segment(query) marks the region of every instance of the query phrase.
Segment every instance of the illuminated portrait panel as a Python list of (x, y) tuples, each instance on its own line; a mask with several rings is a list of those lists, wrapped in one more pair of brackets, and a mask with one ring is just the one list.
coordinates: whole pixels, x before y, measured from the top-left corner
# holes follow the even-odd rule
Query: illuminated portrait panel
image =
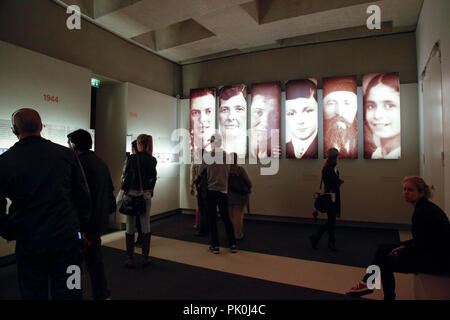
[(228, 153), (236, 152), (239, 157), (245, 157), (247, 146), (246, 140), (247, 130), (247, 89), (246, 85), (242, 84), (243, 85), (226, 86), (219, 89), (219, 131), (222, 136), (222, 148)]
[(399, 86), (400, 88), (399, 75), (396, 73), (379, 73), (377, 74), (369, 74), (363, 76), (363, 102), (364, 132), (364, 158), (369, 159), (399, 159), (401, 155), (401, 134), (400, 97)]
[(342, 76), (342, 77), (323, 78), (323, 108), (324, 130), (324, 154), (329, 148), (334, 148), (338, 149), (340, 153), (339, 158), (353, 159), (358, 157), (358, 145), (357, 96), (357, 89), (356, 76)]
[(192, 151), (204, 149), (207, 151), (211, 150), (209, 140), (215, 131), (215, 110), (216, 92), (214, 88), (205, 88), (201, 89), (192, 89), (190, 93), (190, 124), (191, 146)]
[(275, 82), (265, 83), (252, 85), (251, 96), (251, 105), (250, 109), (251, 115), (251, 127), (250, 150), (250, 154), (253, 158), (264, 159), (268, 157), (279, 158), (281, 154), (280, 148), (281, 90), (280, 83)]
[(285, 113), (286, 125), (285, 129), (286, 143), (286, 157), (292, 159), (318, 159), (318, 110), (317, 87), (317, 79), (306, 79), (304, 80), (291, 80), (286, 83), (286, 96)]

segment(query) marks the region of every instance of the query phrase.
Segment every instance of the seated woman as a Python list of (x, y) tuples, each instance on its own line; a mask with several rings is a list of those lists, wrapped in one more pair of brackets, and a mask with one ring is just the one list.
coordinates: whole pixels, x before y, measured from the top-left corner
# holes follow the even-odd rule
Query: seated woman
[[(410, 203), (414, 208), (414, 212), (412, 218), (412, 233), (413, 239), (397, 244), (384, 244), (379, 246), (376, 252), (372, 265), (376, 265), (380, 268), (385, 300), (391, 300), (395, 299), (395, 283), (394, 272), (407, 273), (438, 273), (450, 271), (450, 224), (447, 215), (435, 204), (428, 200), (431, 196), (431, 190), (421, 177), (406, 177), (403, 181), (403, 196), (406, 202)], [(368, 288), (367, 281), (371, 274), (366, 274), (362, 281), (358, 283), (355, 287), (351, 288), (347, 295), (357, 297), (372, 293), (373, 289)]]

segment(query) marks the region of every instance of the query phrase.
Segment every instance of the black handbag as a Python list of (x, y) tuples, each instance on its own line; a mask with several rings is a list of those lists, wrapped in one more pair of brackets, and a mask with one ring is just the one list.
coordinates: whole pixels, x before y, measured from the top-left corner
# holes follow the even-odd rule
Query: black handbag
[[(139, 216), (146, 212), (146, 201), (143, 195), (134, 196), (125, 194), (124, 198), (119, 210), (122, 214), (130, 216)], [(143, 192), (140, 164), (139, 158), (138, 154), (136, 154), (140, 187), (140, 191)]]
[(231, 191), (244, 195), (250, 193), (250, 189), (245, 180), (241, 175), (230, 174), (229, 177), (228, 186)]
[[(317, 192), (313, 194), (314, 202), (314, 206), (317, 211), (324, 213), (329, 212), (334, 204), (333, 203), (332, 199), (331, 194), (327, 193)], [(322, 191), (322, 189), (323, 175), (321, 178), (320, 189), (318, 190)]]

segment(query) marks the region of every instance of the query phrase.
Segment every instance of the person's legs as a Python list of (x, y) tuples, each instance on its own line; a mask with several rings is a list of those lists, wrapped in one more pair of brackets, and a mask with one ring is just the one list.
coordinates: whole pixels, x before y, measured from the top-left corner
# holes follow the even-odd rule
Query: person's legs
[[(395, 248), (399, 247), (401, 244), (383, 244), (378, 246), (372, 262), (372, 266), (377, 266), (380, 268), (381, 278), (385, 295), (385, 299), (395, 299), (395, 284), (394, 271), (401, 272), (400, 270), (406, 270), (404, 264), (403, 259), (398, 260), (399, 263), (392, 261), (396, 260), (391, 258), (400, 258), (396, 257), (389, 256), (390, 252)], [(372, 293), (374, 289), (369, 289), (367, 286), (367, 282), (372, 275), (373, 274), (366, 274), (363, 278), (361, 282), (356, 285), (355, 287), (351, 288), (347, 295), (357, 297)]]
[(50, 257), (46, 254), (39, 254), (41, 255), (18, 256), (16, 259), (20, 292), (23, 300), (48, 300), (48, 284), (50, 269)]
[(328, 230), (328, 222), (324, 223), (326, 224), (321, 225), (315, 234), (313, 234), (309, 237), (311, 244), (314, 249), (317, 249), (318, 241), (319, 243), (320, 239), (324, 233)]
[(215, 191), (209, 191), (208, 189), (208, 194), (207, 198), (208, 204), (208, 213), (209, 227), (211, 235), (211, 247), (218, 247), (219, 245), (218, 235), (217, 224), (216, 219), (217, 221), (217, 192)]
[[(51, 294), (53, 300), (82, 300), (82, 274), (83, 270), (82, 267), (82, 258), (79, 247), (72, 247), (72, 248), (56, 252), (51, 254), (51, 268), (50, 272)], [(78, 267), (80, 272), (79, 274), (75, 271), (71, 271), (70, 267)], [(70, 284), (75, 285), (71, 288)], [(79, 284), (79, 287), (76, 285)]]
[(235, 238), (238, 240), (243, 238), (244, 237), (243, 230), (243, 218), (244, 214), (245, 206), (241, 205), (232, 205), (234, 206), (230, 206), (229, 213), (230, 211), (230, 218), (233, 224)]
[(199, 226), (200, 224), (199, 231), (199, 235), (208, 235), (209, 225), (208, 203), (207, 197), (202, 196), (199, 192), (198, 199), (199, 219)]
[(101, 238), (99, 237), (95, 239), (88, 239), (92, 241), (92, 243), (87, 249), (85, 256), (85, 258), (87, 269), (90, 275), (93, 297), (94, 300), (104, 300), (110, 297), (110, 293), (108, 289), (105, 273), (103, 259), (101, 249)]
[(328, 213), (327, 212), (328, 220), (327, 224), (328, 236), (328, 246), (330, 250), (336, 251), (335, 241), (336, 243), (335, 236), (336, 214), (337, 213), (333, 210)]
[(142, 245), (142, 230), (141, 223), (140, 219), (136, 219), (136, 229), (138, 234), (137, 239), (134, 246), (139, 247)]
[(230, 248), (231, 247), (236, 245), (236, 240), (234, 234), (234, 230), (233, 225), (229, 217), (228, 206), (228, 200), (227, 195), (220, 192), (218, 192), (217, 195), (219, 210), (220, 214), (225, 225), (225, 227), (229, 244)]
[(134, 248), (135, 244), (134, 239), (135, 229), (135, 225), (136, 217), (134, 216), (126, 216), (126, 232), (125, 236), (126, 242), (126, 253), (127, 257), (124, 263), (125, 267), (129, 268), (133, 268), (134, 266), (133, 258), (134, 254)]
[(142, 230), (143, 233), (142, 238), (142, 248), (143, 266), (145, 267), (150, 264), (149, 259), (149, 255), (151, 239), (150, 212), (151, 214), (151, 195), (152, 194), (148, 193), (145, 195), (146, 203), (146, 213), (138, 217), (141, 222)]

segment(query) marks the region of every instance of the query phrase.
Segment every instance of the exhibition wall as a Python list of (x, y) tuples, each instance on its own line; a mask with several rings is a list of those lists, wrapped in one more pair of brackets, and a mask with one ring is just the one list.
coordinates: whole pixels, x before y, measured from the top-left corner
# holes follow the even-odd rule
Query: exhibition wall
[[(399, 34), (321, 43), (276, 49), (250, 53), (185, 65), (182, 66), (183, 86), (183, 98), (188, 98), (191, 88), (217, 87), (225, 85), (260, 83), (264, 82), (314, 78), (320, 79), (326, 77), (350, 75), (361, 75), (369, 73), (390, 72), (400, 72), (400, 83), (417, 83), (416, 45), (414, 32), (408, 32)], [(361, 85), (360, 77), (357, 85)], [(321, 81), (318, 88), (322, 88)]]
[[(411, 207), (404, 203), (401, 195), (402, 187), (401, 183), (404, 176), (417, 175), (419, 171), (419, 162), (418, 158), (419, 146), (419, 125), (417, 95), (417, 84), (401, 84), (400, 90), (402, 105), (402, 117), (401, 121), (402, 135), (402, 159), (390, 160), (382, 160), (363, 159), (363, 117), (358, 117), (358, 159), (341, 159), (338, 165), (341, 177), (345, 182), (341, 188), (342, 208), (342, 220), (353, 221), (401, 224), (410, 224)], [(247, 171), (254, 186), (250, 198), (250, 205), (251, 213), (274, 216), (310, 218), (313, 208), (313, 193), (318, 190), (320, 182), (320, 171), (324, 160), (323, 155), (323, 93), (321, 88), (318, 92), (319, 112), (319, 159), (285, 159), (286, 150), (285, 145), (286, 139), (285, 135), (281, 134), (282, 157), (279, 161), (279, 169), (277, 175), (260, 175), (261, 164), (250, 164), (248, 158), (243, 166)], [(190, 173), (190, 165), (181, 165), (180, 172), (180, 186), (182, 190), (180, 200), (181, 209), (195, 209), (195, 200), (189, 195)], [(181, 124), (184, 128), (189, 129), (189, 99), (183, 99), (180, 104)], [(281, 93), (282, 133), (285, 125), (285, 92)], [(362, 88), (358, 86), (358, 113), (362, 114), (363, 105)], [(249, 94), (247, 98), (251, 104), (251, 98)], [(247, 116), (250, 117), (250, 109)]]
[[(445, 197), (443, 205), (443, 209), (450, 215), (450, 198), (448, 195), (450, 191), (450, 87), (450, 1), (446, 0), (425, 0), (421, 12), (418, 23), (416, 32), (417, 42), (417, 53), (418, 75), (420, 76), (425, 67), (435, 43), (439, 42), (441, 53), (441, 80), (442, 86), (441, 90), (442, 94), (441, 101), (442, 101), (443, 147), (444, 159), (442, 164), (442, 168), (444, 179), (444, 193)], [(441, 137), (430, 137), (430, 132), (426, 131), (421, 136), (420, 166), (422, 175), (426, 169), (425, 161), (432, 155), (425, 151), (424, 144), (424, 140), (429, 144), (434, 142), (428, 139), (441, 139)], [(419, 91), (418, 89), (421, 127), (425, 126), (422, 119), (430, 117), (430, 108), (423, 104), (421, 86), (422, 82), (419, 76)]]
[(145, 133), (153, 136), (153, 148), (154, 156), (158, 158), (157, 171), (157, 178), (152, 205), (151, 215), (153, 215), (178, 209), (179, 207), (179, 168), (178, 164), (171, 162), (165, 162), (164, 157), (158, 156), (172, 153), (173, 144), (171, 140), (171, 134), (177, 127), (177, 99), (158, 92), (129, 83), (128, 85), (127, 120), (127, 134), (136, 138), (139, 134)]

